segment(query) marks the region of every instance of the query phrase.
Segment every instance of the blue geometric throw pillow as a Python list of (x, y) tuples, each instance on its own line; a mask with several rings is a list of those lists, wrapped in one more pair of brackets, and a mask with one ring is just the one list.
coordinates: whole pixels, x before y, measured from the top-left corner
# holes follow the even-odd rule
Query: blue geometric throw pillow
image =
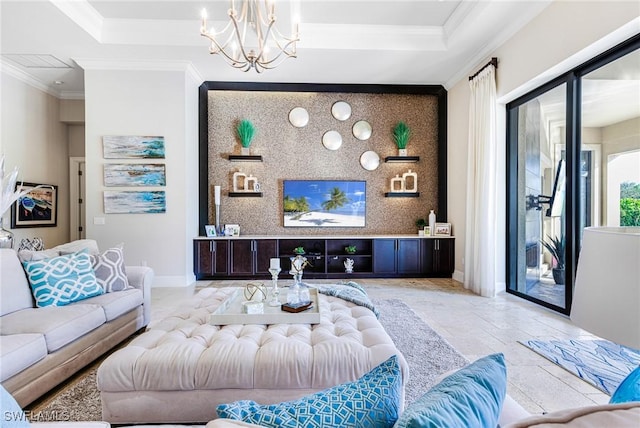
[(217, 406), (218, 417), (237, 420), (268, 427), (314, 428), (319, 427), (339, 427), (343, 428), (356, 427), (392, 427), (399, 415), (400, 399), (402, 388), (402, 379), (397, 357), (395, 355), (355, 381), (342, 384), (297, 400), (270, 405), (260, 405), (254, 401), (244, 400)]
[(402, 428), (419, 427), (423, 428), (434, 427), (496, 427), (506, 392), (506, 369), (503, 353), (490, 355), (480, 359), (448, 376), (413, 403), (403, 413), (393, 428)]
[(23, 263), (36, 303), (37, 307), (54, 306), (63, 306), (76, 301), (103, 294), (103, 289), (98, 285), (89, 255), (84, 251), (43, 260), (29, 261)]
[(628, 402), (640, 401), (640, 366), (631, 372), (618, 386), (611, 397), (609, 404), (627, 403)]

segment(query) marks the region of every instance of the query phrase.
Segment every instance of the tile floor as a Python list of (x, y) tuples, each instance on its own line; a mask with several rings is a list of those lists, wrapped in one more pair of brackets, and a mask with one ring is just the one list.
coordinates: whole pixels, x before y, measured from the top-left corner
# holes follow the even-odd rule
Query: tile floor
[[(591, 334), (577, 327), (566, 317), (504, 292), (492, 299), (478, 296), (464, 289), (460, 283), (450, 279), (364, 279), (357, 281), (368, 290), (370, 297), (375, 299), (396, 298), (402, 299), (426, 322), (462, 354), (471, 361), (490, 353), (501, 352), (506, 356), (508, 376), (508, 393), (527, 410), (532, 413), (544, 413), (566, 408), (607, 403), (610, 397), (595, 388), (518, 343), (518, 340), (541, 339), (595, 338)], [(160, 318), (185, 300), (189, 299), (200, 286), (242, 286), (247, 281), (200, 281), (189, 287), (152, 289), (152, 319)], [(309, 283), (329, 281), (310, 280)], [(282, 281), (286, 285), (291, 281)]]

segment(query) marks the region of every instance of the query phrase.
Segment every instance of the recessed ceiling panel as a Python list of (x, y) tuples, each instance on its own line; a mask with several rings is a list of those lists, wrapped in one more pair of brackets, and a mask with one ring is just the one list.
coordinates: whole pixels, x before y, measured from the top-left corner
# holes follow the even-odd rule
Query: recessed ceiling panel
[(424, 26), (443, 26), (462, 1), (300, 1), (301, 22), (342, 24)]

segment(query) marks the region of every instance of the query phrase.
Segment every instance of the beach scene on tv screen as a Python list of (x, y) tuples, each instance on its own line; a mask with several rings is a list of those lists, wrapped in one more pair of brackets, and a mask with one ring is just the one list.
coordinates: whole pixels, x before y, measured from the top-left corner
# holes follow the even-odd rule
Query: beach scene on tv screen
[(364, 227), (366, 214), (366, 181), (298, 180), (285, 180), (283, 191), (284, 227)]

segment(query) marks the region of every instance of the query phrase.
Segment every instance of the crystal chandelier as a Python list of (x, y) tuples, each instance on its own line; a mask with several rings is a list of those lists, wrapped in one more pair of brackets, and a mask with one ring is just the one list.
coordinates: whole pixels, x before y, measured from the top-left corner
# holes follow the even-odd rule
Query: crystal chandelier
[(217, 31), (212, 27), (207, 30), (207, 12), (203, 8), (202, 15), (202, 23), (200, 33), (211, 41), (209, 50), (211, 54), (220, 54), (228, 64), (245, 72), (253, 68), (257, 73), (274, 68), (287, 58), (296, 57), (296, 44), (299, 40), (298, 33), (298, 23), (294, 23), (291, 37), (285, 37), (276, 27), (275, 0), (242, 0), (239, 12), (235, 8), (234, 0), (231, 0), (231, 7), (228, 11), (229, 21), (222, 31)]

